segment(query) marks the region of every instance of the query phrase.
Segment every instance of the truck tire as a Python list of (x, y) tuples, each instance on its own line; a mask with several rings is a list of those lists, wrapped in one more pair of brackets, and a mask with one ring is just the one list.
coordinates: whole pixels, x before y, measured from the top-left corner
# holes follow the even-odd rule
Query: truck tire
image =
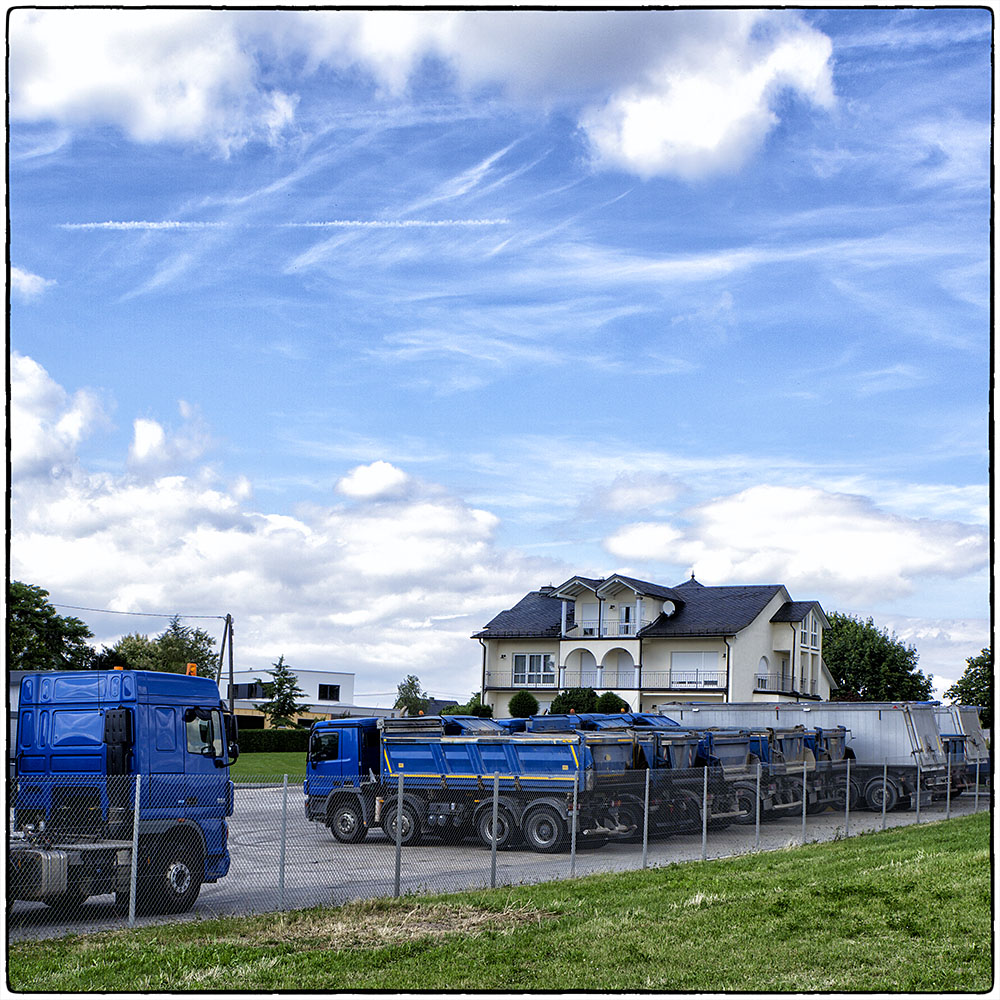
[(526, 843), (531, 850), (540, 853), (555, 853), (562, 848), (566, 838), (566, 824), (552, 806), (541, 805), (529, 811), (522, 822), (522, 830)]
[[(402, 809), (400, 840), (402, 846), (416, 846), (421, 842), (422, 836), (418, 814), (411, 804), (404, 802)], [(396, 839), (396, 818), (397, 806), (395, 802), (385, 805), (382, 812), (381, 825), (386, 835), (394, 844)]]
[[(734, 818), (734, 822), (741, 825), (755, 825), (757, 816), (757, 800), (756, 789), (743, 786), (736, 786), (737, 807), (742, 814)], [(765, 810), (761, 807), (761, 819)]]
[(882, 778), (876, 778), (871, 780), (865, 788), (864, 796), (867, 807), (873, 811), (881, 812), (883, 805), (883, 787), (885, 795), (885, 812), (893, 811), (899, 799), (898, 789), (892, 779), (888, 779), (883, 786)]
[[(515, 826), (513, 818), (507, 809), (499, 806), (497, 814), (496, 835), (498, 850), (506, 850), (512, 847), (515, 841)], [(493, 841), (493, 823), (492, 808), (488, 806), (481, 810), (476, 819), (476, 832), (481, 842), (488, 847), (492, 847)]]
[(154, 870), (150, 883), (152, 905), (159, 911), (165, 913), (184, 913), (192, 907), (199, 894), (203, 876), (204, 864), (199, 850), (177, 838), (173, 837), (163, 842), (154, 853)]
[(361, 807), (357, 801), (343, 801), (333, 806), (330, 815), (328, 825), (334, 837), (342, 843), (359, 843), (367, 837), (368, 829), (364, 822)]

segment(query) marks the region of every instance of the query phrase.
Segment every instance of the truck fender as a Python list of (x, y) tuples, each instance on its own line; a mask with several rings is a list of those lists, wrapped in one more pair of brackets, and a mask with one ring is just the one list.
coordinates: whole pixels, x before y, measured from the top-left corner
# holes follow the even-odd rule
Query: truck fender
[(171, 819), (152, 820), (150, 823), (141, 822), (139, 831), (140, 837), (140, 845), (164, 841), (168, 839), (179, 838), (197, 849), (203, 856), (208, 852), (204, 832), (197, 823)]
[(334, 808), (344, 800), (349, 799), (356, 802), (360, 808), (365, 826), (370, 828), (375, 822), (375, 815), (374, 802), (360, 790), (352, 786), (345, 786), (332, 790), (326, 798), (324, 813), (329, 820)]
[(568, 822), (570, 814), (565, 797), (557, 795), (539, 795), (517, 804), (512, 811), (520, 827), (526, 814), (531, 810), (542, 805), (546, 805), (555, 809), (560, 816)]
[[(505, 810), (514, 820), (519, 827), (524, 808), (523, 804), (505, 795), (499, 795), (498, 800), (498, 810)], [(473, 811), (472, 816), (473, 825), (477, 825), (480, 817), (484, 812), (492, 814), (493, 801), (492, 796), (480, 801)]]

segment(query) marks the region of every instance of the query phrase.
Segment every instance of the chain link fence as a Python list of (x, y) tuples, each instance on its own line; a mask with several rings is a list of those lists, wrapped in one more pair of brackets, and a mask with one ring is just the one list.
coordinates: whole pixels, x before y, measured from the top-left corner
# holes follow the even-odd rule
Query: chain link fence
[(946, 767), (923, 772), (906, 760), (869, 764), (807, 760), (798, 765), (648, 770), (586, 775), (558, 796), (521, 788), (502, 792), (498, 776), (482, 775), (478, 791), (457, 809), (447, 794), (409, 787), (405, 778), (373, 797), (374, 813), (366, 827), (339, 826), (332, 812), (308, 819), (302, 780), (244, 779), (220, 794), (220, 781), (172, 776), (24, 776), (14, 781), (9, 812), (8, 931), (11, 940), (193, 917), (273, 912), (371, 898), (531, 883), (771, 850), (989, 810), (990, 778), (986, 764), (969, 765), (957, 756)]

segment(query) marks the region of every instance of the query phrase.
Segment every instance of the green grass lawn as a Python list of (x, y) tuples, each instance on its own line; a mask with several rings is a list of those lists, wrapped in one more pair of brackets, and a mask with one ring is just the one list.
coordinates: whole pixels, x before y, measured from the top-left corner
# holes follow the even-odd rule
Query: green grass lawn
[(290, 783), (294, 780), (300, 781), (305, 775), (306, 756), (304, 752), (269, 752), (267, 753), (241, 753), (236, 762), (230, 768), (231, 779), (237, 782), (253, 780), (271, 780), (281, 782), (283, 774), (288, 774)]
[(752, 856), (504, 889), (376, 901), (257, 917), (217, 919), (9, 946), (8, 981), (13, 990), (84, 992), (224, 991), (357, 991), (498, 991), (981, 992), (991, 989), (991, 892), (990, 815), (984, 814)]

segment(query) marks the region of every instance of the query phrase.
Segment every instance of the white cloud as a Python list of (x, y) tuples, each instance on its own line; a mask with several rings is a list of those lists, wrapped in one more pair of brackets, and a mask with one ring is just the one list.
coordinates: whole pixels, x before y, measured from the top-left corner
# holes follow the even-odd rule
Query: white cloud
[(128, 456), (129, 465), (134, 469), (161, 470), (168, 465), (196, 461), (201, 457), (210, 445), (210, 436), (198, 409), (182, 399), (177, 405), (182, 421), (180, 429), (168, 431), (160, 422), (151, 418), (136, 418), (133, 422), (133, 437)]
[(12, 265), (11, 270), (11, 290), (12, 294), (29, 301), (38, 297), (47, 288), (57, 283), (53, 280), (45, 278)]
[(691, 509), (673, 522), (640, 522), (623, 527), (606, 539), (605, 548), (618, 558), (692, 565), (698, 577), (715, 582), (758, 582), (785, 583), (794, 591), (836, 595), (861, 602), (880, 600), (911, 593), (920, 577), (959, 577), (979, 572), (989, 564), (988, 533), (981, 527), (951, 521), (909, 518), (887, 512), (862, 496), (831, 493), (812, 487), (756, 486), (736, 494), (716, 499)]
[(774, 108), (777, 95), (790, 91), (821, 109), (833, 105), (830, 40), (793, 12), (747, 10), (631, 12), (457, 11), (307, 11), (294, 12), (65, 10), (13, 12), (11, 32), (11, 112), (14, 120), (41, 120), (61, 125), (112, 123), (138, 142), (212, 142), (227, 151), (257, 136), (274, 142), (292, 122), (300, 96), (264, 85), (262, 65), (296, 67), (300, 85), (321, 68), (360, 69), (376, 81), (383, 100), (401, 100), (419, 65), (433, 58), (449, 67), (461, 89), (499, 88), (511, 99), (536, 107), (565, 106), (576, 112), (597, 164), (649, 176), (666, 173), (686, 177), (736, 169), (759, 147), (778, 121)]
[(15, 120), (44, 121), (66, 126), (110, 123), (122, 129), (134, 142), (210, 142), (227, 151), (256, 135), (271, 136), (290, 119), (294, 99), (262, 85), (252, 55), (245, 50), (237, 30), (239, 21), (222, 12), (125, 10), (18, 10), (11, 13), (10, 32), (11, 117)]
[(10, 422), (12, 475), (16, 478), (27, 478), (64, 472), (75, 464), (77, 446), (97, 427), (104, 424), (106, 417), (98, 397), (89, 390), (79, 390), (71, 396), (49, 376), (45, 369), (32, 359), (13, 351), (10, 359), (11, 405)]
[[(276, 514), (254, 508), (249, 482), (241, 476), (228, 486), (202, 468), (192, 474), (118, 475), (90, 472), (76, 458), (72, 449), (83, 428), (68, 427), (74, 401), (33, 360), (15, 355), (15, 413), (34, 413), (35, 475), (16, 474), (11, 496), (11, 564), (14, 577), (46, 586), (55, 600), (97, 608), (172, 613), (235, 615), (237, 664), (263, 670), (282, 653), (293, 666), (341, 669), (358, 673), (357, 691), (391, 691), (406, 673), (416, 673), (428, 690), (465, 699), (479, 683), (480, 649), (468, 636), (542, 580), (561, 575), (549, 563), (503, 552), (494, 543), (498, 519), (432, 485), (417, 488), (404, 470), (382, 460), (355, 468), (342, 480), (357, 503), (303, 508), (293, 514)], [(182, 462), (174, 434), (151, 418), (137, 419), (131, 453), (153, 465)], [(92, 626), (103, 642), (135, 627), (136, 619), (99, 619)], [(50, 475), (53, 454), (72, 465), (73, 475)], [(197, 409), (184, 404), (181, 419), (196, 420)]]
[(336, 484), (337, 491), (346, 496), (354, 498), (371, 499), (399, 495), (409, 483), (409, 477), (404, 471), (383, 460), (379, 460), (370, 464), (355, 467)]

